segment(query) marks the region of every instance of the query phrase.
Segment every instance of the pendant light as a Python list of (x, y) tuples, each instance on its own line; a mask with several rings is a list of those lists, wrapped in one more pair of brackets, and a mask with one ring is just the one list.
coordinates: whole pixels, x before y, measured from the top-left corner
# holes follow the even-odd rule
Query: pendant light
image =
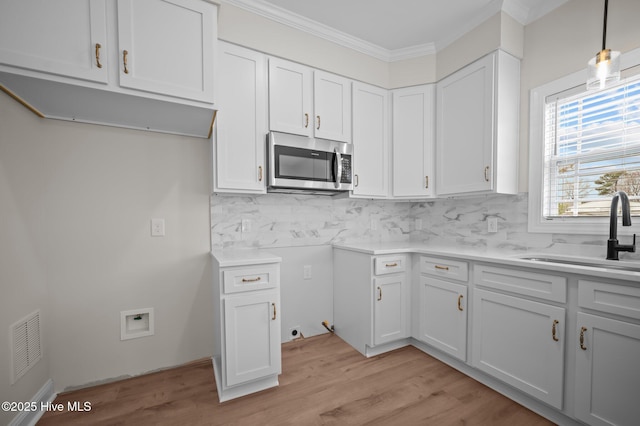
[(598, 89), (603, 89), (608, 85), (616, 82), (620, 80), (620, 52), (611, 50), (606, 48), (607, 12), (608, 14), (608, 0), (605, 0), (604, 9), (603, 37), (602, 40), (602, 50), (596, 54), (597, 55), (588, 62), (588, 73), (587, 90)]

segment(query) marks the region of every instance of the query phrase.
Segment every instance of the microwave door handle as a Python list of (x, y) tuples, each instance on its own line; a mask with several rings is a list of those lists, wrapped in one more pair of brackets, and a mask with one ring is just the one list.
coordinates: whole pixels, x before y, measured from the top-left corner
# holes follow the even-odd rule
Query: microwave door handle
[(339, 188), (341, 184), (343, 170), (342, 165), (342, 158), (340, 153), (334, 147), (334, 160), (336, 165), (335, 169), (336, 171), (335, 180), (334, 184), (335, 188)]

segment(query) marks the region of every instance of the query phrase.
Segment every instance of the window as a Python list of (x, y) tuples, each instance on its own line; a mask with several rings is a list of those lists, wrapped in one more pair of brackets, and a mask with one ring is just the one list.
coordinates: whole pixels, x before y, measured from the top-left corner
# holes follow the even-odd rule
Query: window
[(613, 87), (602, 91), (581, 93), (569, 97), (555, 96), (548, 97), (545, 103), (545, 131), (543, 217), (548, 218), (567, 216), (609, 216), (610, 199), (618, 189), (628, 193), (632, 206), (632, 214), (640, 216), (640, 78), (636, 76)]
[[(596, 234), (607, 233), (612, 195), (621, 189), (629, 195), (632, 207), (632, 215), (640, 217), (640, 68), (631, 68), (640, 64), (640, 49), (623, 54), (623, 68), (627, 68), (628, 76), (616, 86), (600, 91), (585, 91), (585, 71), (578, 72), (531, 91), (529, 205), (529, 232), (541, 232)], [(634, 225), (640, 224), (640, 219), (635, 219)]]

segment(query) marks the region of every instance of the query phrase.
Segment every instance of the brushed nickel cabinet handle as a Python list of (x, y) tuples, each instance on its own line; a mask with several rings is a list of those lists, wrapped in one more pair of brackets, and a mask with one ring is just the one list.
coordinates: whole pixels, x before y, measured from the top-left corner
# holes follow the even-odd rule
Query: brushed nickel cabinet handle
[(587, 349), (587, 348), (584, 344), (585, 336), (584, 336), (586, 331), (589, 330), (585, 327), (581, 327), (581, 330), (579, 335), (579, 339), (580, 347), (581, 349), (586, 351)]
[(435, 265), (435, 269), (437, 269), (447, 271), (449, 270), (449, 267), (445, 266)]
[(377, 300), (380, 301), (382, 300), (382, 291), (381, 287), (377, 287), (378, 292), (378, 296)]
[(102, 68), (102, 65), (100, 61), (100, 53), (101, 45), (100, 43), (96, 43), (95, 48), (96, 65), (98, 68)]
[(261, 277), (257, 277), (252, 279), (243, 278), (242, 281), (243, 283), (256, 282), (260, 281), (261, 279)]
[(354, 175), (355, 185), (353, 186), (358, 187), (359, 185), (359, 176), (356, 174)]
[(129, 52), (127, 50), (123, 50), (123, 57), (124, 73), (127, 74), (129, 73), (128, 66), (127, 67), (128, 56)]
[(262, 166), (260, 166), (258, 167), (259, 175), (259, 181), (260, 183), (263, 179), (263, 170)]
[(463, 308), (461, 303), (464, 296), (463, 295), (459, 295), (457, 303), (458, 307), (459, 312), (460, 311), (463, 311)]
[(552, 337), (555, 342), (559, 341), (559, 339), (557, 336), (557, 326), (559, 323), (559, 321), (558, 320), (554, 320), (552, 326)]
[(488, 166), (486, 166), (484, 170), (484, 175), (485, 181), (489, 182), (490, 180), (489, 175), (490, 167)]
[(399, 265), (397, 264), (399, 263), (395, 262), (390, 264), (385, 264), (385, 267), (396, 267)]
[(273, 313), (272, 320), (276, 320), (277, 316), (276, 309), (276, 304), (274, 303), (272, 303)]
[(321, 120), (319, 114), (317, 117), (317, 130), (319, 130), (321, 125)]
[(425, 176), (425, 189), (428, 189), (429, 187), (429, 176)]
[(307, 128), (308, 128), (309, 122), (309, 114), (307, 113), (304, 114), (305, 118), (305, 123), (304, 127)]

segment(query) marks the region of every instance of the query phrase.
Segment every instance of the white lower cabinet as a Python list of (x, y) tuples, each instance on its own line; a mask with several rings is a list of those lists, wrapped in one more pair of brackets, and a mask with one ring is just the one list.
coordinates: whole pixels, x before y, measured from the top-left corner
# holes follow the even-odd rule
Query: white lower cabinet
[(419, 340), (445, 352), (458, 359), (466, 362), (467, 320), (466, 302), (467, 298), (467, 286), (430, 277), (422, 276), (420, 280), (420, 288), (419, 293), (420, 309)]
[(466, 361), (467, 343), (467, 297), (468, 263), (450, 259), (445, 259), (420, 256), (420, 284), (418, 292), (419, 304), (419, 322), (417, 339), (438, 349), (462, 361)]
[(408, 337), (407, 298), (407, 281), (404, 274), (394, 274), (394, 275), (382, 277), (377, 277), (373, 280), (375, 289), (374, 314), (374, 344), (378, 345), (391, 342), (400, 339)]
[(221, 402), (279, 385), (278, 376), (281, 372), (281, 343), (279, 269), (279, 263), (224, 267), (214, 260), (214, 352), (213, 363), (218, 395)]
[(410, 330), (410, 277), (406, 270), (407, 255), (372, 256), (368, 254), (334, 248), (334, 321), (335, 333), (365, 356), (373, 356), (409, 344)]
[(562, 410), (563, 400), (565, 321), (565, 308), (475, 288), (474, 292), (473, 309), (473, 334), (472, 338), (473, 366), (546, 403)]
[(558, 424), (618, 425), (623, 426), (637, 425), (640, 418), (640, 288), (633, 279), (601, 279), (584, 272), (561, 272), (496, 262), (474, 261), (464, 257), (443, 257), (425, 254), (410, 256), (411, 250), (402, 253), (376, 254), (334, 247), (334, 317), (336, 334), (367, 357), (410, 344), (447, 363)]
[(579, 281), (579, 304), (581, 308), (588, 308), (608, 314), (617, 314), (626, 317), (627, 321), (609, 318), (599, 315), (578, 312), (575, 346), (575, 417), (591, 425), (637, 425), (640, 418), (640, 371), (638, 364), (640, 358), (640, 289), (636, 286), (628, 286), (588, 281)]
[(278, 320), (279, 298), (277, 291), (272, 291), (232, 297), (224, 299), (224, 314), (225, 320), (224, 329), (226, 340), (225, 350), (226, 366), (226, 386), (232, 386), (280, 373), (280, 325)]

